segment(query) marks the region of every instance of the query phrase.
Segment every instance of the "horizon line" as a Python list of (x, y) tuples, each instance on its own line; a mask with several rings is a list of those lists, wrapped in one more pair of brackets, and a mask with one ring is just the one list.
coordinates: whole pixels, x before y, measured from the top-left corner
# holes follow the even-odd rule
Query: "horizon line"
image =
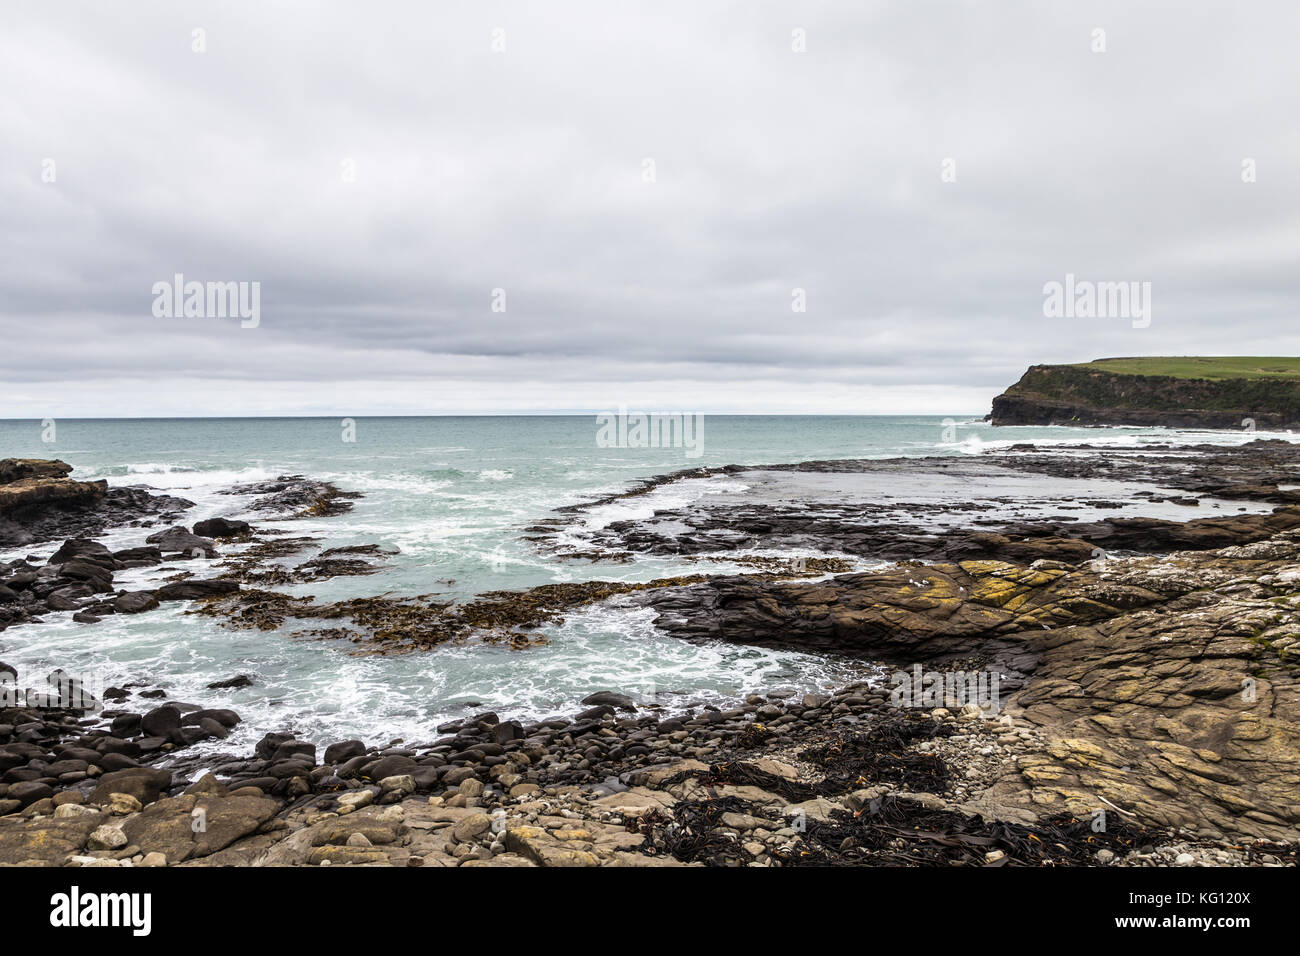
[[(496, 418), (563, 417), (581, 418), (621, 413), (605, 411), (496, 412), (331, 414), (325, 413), (298, 414), (196, 415), (119, 415), (115, 416), (47, 415), (42, 417), (0, 418), (0, 423), (23, 423), (40, 422), (46, 419), (69, 421), (198, 421), (240, 419), (259, 420), (365, 418)], [(632, 415), (697, 415), (715, 417), (813, 417), (880, 418), (914, 417), (937, 418), (956, 416), (985, 417), (988, 413), (953, 412), (943, 413), (923, 412), (857, 413), (797, 412), (704, 412), (659, 410), (655, 411), (629, 410), (625, 413)]]

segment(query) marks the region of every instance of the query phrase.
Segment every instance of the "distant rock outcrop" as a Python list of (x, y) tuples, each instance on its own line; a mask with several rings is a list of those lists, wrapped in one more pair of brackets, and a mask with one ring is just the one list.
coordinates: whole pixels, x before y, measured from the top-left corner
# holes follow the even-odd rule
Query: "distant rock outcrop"
[(0, 459), (0, 512), (7, 515), (28, 509), (65, 505), (83, 505), (104, 497), (108, 484), (104, 481), (85, 482), (73, 480), (66, 477), (72, 470), (72, 466), (57, 460), (23, 459)]
[(993, 425), (1116, 425), (1230, 429), (1241, 428), (1247, 419), (1260, 429), (1280, 429), (1300, 426), (1300, 378), (1275, 377), (1195, 378), (1110, 371), (1090, 365), (1034, 365), (1016, 383), (994, 399), (990, 419)]
[(7, 458), (0, 461), (0, 486), (26, 479), (65, 478), (72, 470), (72, 466), (64, 462), (57, 460)]

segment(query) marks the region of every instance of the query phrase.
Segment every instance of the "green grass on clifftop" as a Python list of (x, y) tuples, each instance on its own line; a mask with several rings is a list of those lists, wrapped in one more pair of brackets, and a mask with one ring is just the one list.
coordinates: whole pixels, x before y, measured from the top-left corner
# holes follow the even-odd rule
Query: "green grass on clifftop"
[(1079, 363), (1073, 367), (1094, 369), (1120, 374), (1126, 374), (1212, 380), (1300, 378), (1300, 357), (1244, 357), (1240, 356), (1204, 357), (1187, 356), (1183, 357), (1140, 357), (1108, 358), (1086, 363)]

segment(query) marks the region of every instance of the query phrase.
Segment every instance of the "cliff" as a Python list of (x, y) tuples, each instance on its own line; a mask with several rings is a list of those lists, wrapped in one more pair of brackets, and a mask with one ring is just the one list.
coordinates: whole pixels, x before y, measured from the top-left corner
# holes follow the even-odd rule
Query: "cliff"
[(1033, 365), (1016, 384), (994, 399), (990, 419), (993, 425), (1121, 425), (1237, 429), (1249, 418), (1261, 429), (1300, 428), (1300, 358), (1209, 358), (1178, 358), (1104, 359), (1082, 365)]

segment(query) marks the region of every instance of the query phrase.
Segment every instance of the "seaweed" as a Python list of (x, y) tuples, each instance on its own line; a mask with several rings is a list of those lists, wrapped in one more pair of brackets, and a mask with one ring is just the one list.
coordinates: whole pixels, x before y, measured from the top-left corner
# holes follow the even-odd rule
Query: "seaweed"
[(834, 810), (827, 821), (808, 820), (802, 841), (793, 849), (775, 851), (774, 857), (786, 866), (869, 865), (1031, 866), (1096, 865), (1096, 852), (1106, 848), (1117, 854), (1134, 850), (1153, 839), (1146, 829), (1121, 821), (1095, 833), (1091, 819), (1067, 814), (1047, 819), (1034, 826), (998, 821), (985, 821), (977, 815), (928, 808), (909, 799), (886, 795), (867, 802), (856, 814), (847, 810)]
[[(915, 751), (913, 746), (918, 740), (949, 736), (954, 732), (953, 726), (925, 717), (901, 716), (883, 719), (867, 731), (843, 730), (835, 732), (828, 741), (802, 751), (799, 758), (823, 770), (824, 779), (813, 783), (794, 781), (763, 770), (752, 763), (733, 761), (714, 764), (703, 774), (685, 771), (667, 780), (664, 785), (671, 786), (693, 776), (708, 787), (726, 784), (754, 786), (790, 801), (800, 802), (820, 796), (840, 795), (852, 790), (878, 784), (888, 784), (915, 792), (942, 793), (949, 784), (948, 766), (940, 756)], [(773, 734), (757, 723), (747, 727), (738, 740), (739, 747), (751, 750)]]

